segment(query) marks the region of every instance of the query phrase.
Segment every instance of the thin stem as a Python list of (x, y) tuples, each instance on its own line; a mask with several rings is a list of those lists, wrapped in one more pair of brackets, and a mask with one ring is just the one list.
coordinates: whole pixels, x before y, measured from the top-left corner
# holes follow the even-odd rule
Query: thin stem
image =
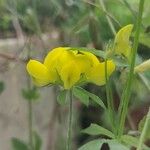
[(113, 116), (114, 112), (113, 99), (111, 90), (110, 85), (108, 78), (107, 67), (107, 58), (105, 61), (105, 74), (106, 88), (106, 93), (107, 101), (108, 113), (111, 123), (113, 132), (114, 130), (115, 132), (114, 123), (114, 114)]
[(34, 121), (32, 121), (33, 119), (32, 115), (33, 117), (32, 112), (32, 101), (28, 101), (28, 116), (29, 130), (29, 139), (31, 150), (34, 150), (33, 141), (33, 127), (32, 122)]
[(145, 123), (140, 137), (139, 144), (137, 150), (142, 150), (142, 148), (145, 138), (145, 136), (149, 126), (147, 125), (149, 125), (150, 117), (150, 107), (149, 110), (147, 114)]
[[(106, 18), (110, 27), (112, 32), (114, 35), (115, 36), (116, 35), (116, 31), (114, 26), (109, 16), (107, 15), (106, 14)], [(107, 11), (103, 0), (99, 0), (100, 4), (101, 4), (102, 8), (106, 13)]]
[(67, 139), (67, 143), (66, 150), (71, 150), (71, 140), (72, 126), (72, 101), (73, 97), (72, 93), (72, 89), (71, 88), (68, 92), (69, 96), (69, 116), (68, 120), (69, 118), (68, 123), (68, 130)]
[(120, 139), (120, 137), (123, 133), (125, 121), (128, 109), (128, 106), (131, 93), (131, 89), (132, 83), (134, 76), (134, 72), (135, 62), (137, 51), (139, 41), (139, 37), (141, 25), (142, 19), (142, 15), (144, 7), (144, 0), (140, 0), (139, 9), (139, 10), (136, 26), (135, 35), (133, 45), (132, 53), (131, 58), (130, 69), (128, 77), (127, 85), (122, 95), (121, 100), (123, 103), (122, 112), (121, 112), (119, 128), (118, 132), (118, 136)]

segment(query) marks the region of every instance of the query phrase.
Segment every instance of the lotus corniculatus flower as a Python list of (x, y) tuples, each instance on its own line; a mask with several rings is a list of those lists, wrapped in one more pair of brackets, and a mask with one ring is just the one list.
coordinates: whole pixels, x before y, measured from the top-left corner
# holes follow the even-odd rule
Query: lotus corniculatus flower
[[(73, 87), (74, 85), (78, 85), (82, 83), (86, 83), (90, 82), (95, 84), (98, 85), (104, 85), (105, 83), (105, 62), (101, 62), (96, 56), (89, 52), (77, 50), (73, 50), (72, 51), (70, 47), (59, 47), (50, 51), (45, 58), (43, 63), (40, 62), (36, 60), (32, 60), (31, 58), (27, 64), (27, 70), (30, 75), (32, 78), (35, 85), (40, 86), (44, 86), (50, 84), (56, 84), (60, 85), (64, 87), (64, 89), (69, 89)], [(110, 76), (115, 69), (115, 65), (113, 61), (108, 59), (107, 64), (107, 73), (108, 77)]]

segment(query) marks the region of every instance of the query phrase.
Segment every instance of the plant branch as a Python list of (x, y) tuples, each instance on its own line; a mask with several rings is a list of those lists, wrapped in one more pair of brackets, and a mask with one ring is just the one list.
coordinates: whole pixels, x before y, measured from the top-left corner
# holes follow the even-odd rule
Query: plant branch
[(139, 9), (139, 10), (136, 26), (135, 35), (133, 45), (131, 58), (130, 69), (128, 77), (127, 84), (124, 91), (123, 92), (121, 99), (122, 103), (123, 101), (123, 106), (121, 110), (122, 110), (120, 116), (120, 121), (118, 133), (119, 138), (123, 133), (125, 121), (128, 109), (129, 100), (131, 95), (131, 91), (132, 83), (134, 76), (134, 72), (135, 62), (137, 51), (139, 40), (140, 31), (142, 19), (142, 17), (144, 6), (144, 0), (140, 0)]

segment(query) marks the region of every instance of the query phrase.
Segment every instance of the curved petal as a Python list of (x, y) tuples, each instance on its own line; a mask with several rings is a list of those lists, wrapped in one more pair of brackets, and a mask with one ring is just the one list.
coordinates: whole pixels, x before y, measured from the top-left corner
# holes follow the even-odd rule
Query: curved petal
[(77, 83), (80, 78), (80, 74), (81, 74), (74, 61), (71, 62), (66, 64), (62, 69), (60, 73), (61, 80), (62, 80), (64, 84), (64, 88), (66, 89), (70, 89), (75, 83)]
[(55, 76), (56, 80), (59, 79), (58, 72), (60, 72), (60, 71), (64, 65), (66, 63), (71, 60), (72, 60), (72, 58), (74, 54), (71, 52), (70, 52), (66, 50), (70, 47), (60, 47), (56, 48), (49, 52), (47, 56), (45, 57), (44, 64), (48, 69), (51, 73), (52, 71), (53, 76)]
[(91, 60), (92, 66), (94, 66), (98, 65), (100, 61), (99, 60), (95, 55), (89, 52), (82, 51), (83, 54), (84, 52), (85, 56), (86, 56)]
[(131, 24), (127, 25), (119, 30), (116, 36), (115, 35), (114, 48), (116, 54), (121, 54), (128, 58), (129, 59), (131, 51), (131, 46), (129, 38), (131, 34), (133, 27), (133, 26), (134, 25)]
[(42, 80), (34, 78), (32, 78), (33, 83), (37, 86), (39, 87), (48, 85), (49, 83), (50, 85), (50, 81), (48, 80)]
[[(52, 79), (50, 73), (45, 65), (44, 65), (38, 61), (34, 60), (30, 60), (27, 64), (26, 68), (28, 72), (34, 79), (34, 80), (36, 84), (36, 80), (38, 85), (39, 82), (48, 84), (49, 83), (54, 81)], [(43, 85), (42, 83), (41, 85)]]
[[(89, 81), (90, 82), (94, 83), (98, 85), (104, 85), (106, 83), (105, 72), (105, 62), (101, 62), (103, 63), (100, 63), (96, 66), (91, 69), (87, 74), (87, 78)], [(107, 63), (107, 73), (108, 77), (110, 76), (115, 69), (115, 65), (113, 61), (112, 60), (108, 60)]]

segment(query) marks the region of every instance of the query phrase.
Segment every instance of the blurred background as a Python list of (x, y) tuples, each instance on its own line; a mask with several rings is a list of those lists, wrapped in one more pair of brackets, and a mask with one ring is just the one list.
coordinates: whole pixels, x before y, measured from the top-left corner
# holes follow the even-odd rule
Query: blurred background
[[(28, 112), (29, 104), (26, 96), (26, 92), (30, 87), (31, 82), (25, 67), (28, 59), (33, 58), (42, 61), (48, 51), (56, 47), (62, 46), (95, 48), (101, 50), (106, 49), (106, 44), (112, 41), (116, 32), (122, 27), (128, 24), (134, 24), (136, 20), (138, 8), (138, 0), (65, 0), (0, 0), (0, 150), (11, 150), (11, 140), (14, 136), (27, 142), (28, 140)], [(40, 136), (42, 140), (42, 150), (61, 150), (65, 149), (65, 141), (67, 126), (67, 117), (68, 107), (57, 104), (56, 97), (58, 91), (58, 87), (45, 87), (43, 88), (34, 89), (33, 94), (35, 94), (35, 100), (33, 103), (33, 123), (34, 129)], [(144, 117), (150, 105), (150, 72), (146, 72), (135, 78), (129, 111), (126, 124), (128, 131), (133, 130), (138, 130), (139, 121)], [(74, 102), (73, 144), (75, 150), (87, 141), (93, 138), (80, 133), (81, 128), (85, 128), (89, 126), (91, 122), (100, 124), (108, 128), (110, 127), (107, 115), (102, 110), (100, 107), (93, 103), (88, 108), (75, 99)], [(138, 58), (137, 63), (139, 63), (150, 58), (150, 5), (149, 0), (145, 0), (145, 5), (142, 26), (142, 32), (140, 36), (140, 44), (138, 50)], [(121, 93), (126, 80), (126, 71), (122, 70), (117, 70), (112, 79), (114, 103), (117, 109), (119, 102), (119, 93)], [(89, 84), (84, 88), (98, 95), (106, 102), (105, 86), (99, 87)]]

